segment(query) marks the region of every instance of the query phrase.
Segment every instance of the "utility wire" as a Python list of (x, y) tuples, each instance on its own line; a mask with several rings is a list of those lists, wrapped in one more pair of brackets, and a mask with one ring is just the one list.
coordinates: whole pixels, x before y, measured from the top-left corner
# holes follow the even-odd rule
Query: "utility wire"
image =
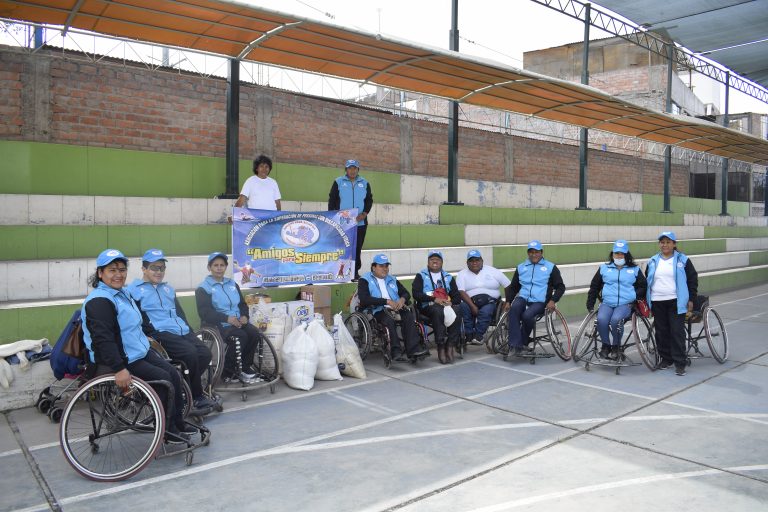
[(494, 49), (484, 45), (472, 40), (466, 38), (462, 36), (458, 36), (463, 40), (469, 43), (485, 49), (503, 56), (507, 58), (518, 62), (523, 63), (522, 60)]
[(314, 10), (331, 19), (335, 19), (334, 15), (328, 12), (326, 12), (308, 3), (301, 0), (295, 0), (299, 3)]

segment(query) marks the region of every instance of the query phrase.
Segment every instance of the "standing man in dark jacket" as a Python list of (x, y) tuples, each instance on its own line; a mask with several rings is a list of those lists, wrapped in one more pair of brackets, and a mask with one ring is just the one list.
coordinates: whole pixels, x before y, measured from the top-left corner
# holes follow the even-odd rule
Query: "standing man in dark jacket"
[(373, 198), (370, 185), (365, 178), (359, 176), (360, 163), (356, 160), (347, 160), (345, 164), (345, 175), (338, 178), (334, 181), (329, 194), (328, 211), (357, 208), (358, 212), (357, 220), (357, 237), (355, 263), (355, 274), (353, 281), (358, 281), (361, 264), (361, 252), (366, 234), (368, 222), (367, 217), (372, 207)]

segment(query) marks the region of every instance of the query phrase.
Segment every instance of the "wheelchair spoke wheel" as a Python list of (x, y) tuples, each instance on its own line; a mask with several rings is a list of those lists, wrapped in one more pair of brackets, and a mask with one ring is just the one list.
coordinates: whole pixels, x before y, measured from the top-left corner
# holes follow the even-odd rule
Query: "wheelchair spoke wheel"
[(69, 464), (80, 474), (89, 479), (99, 481), (118, 481), (128, 478), (142, 470), (154, 457), (162, 442), (165, 429), (164, 410), (155, 391), (143, 381), (134, 377), (131, 389), (124, 394), (115, 384), (113, 374), (92, 379), (82, 386), (69, 401), (62, 415), (59, 437), (62, 450)]
[(632, 318), (632, 327), (634, 342), (638, 350), (640, 357), (647, 368), (652, 371), (656, 370), (660, 362), (660, 358), (657, 349), (652, 326), (648, 319), (637, 314), (633, 313)]
[(372, 340), (372, 333), (370, 324), (364, 314), (359, 312), (354, 312), (344, 320), (344, 324), (352, 336), (358, 348), (362, 360), (366, 358), (371, 348)]
[(202, 327), (196, 334), (197, 336), (211, 352), (212, 356), (210, 365), (208, 371), (202, 372), (201, 379), (203, 389), (208, 390), (212, 389), (220, 377), (223, 370), (224, 353), (223, 348), (223, 343), (218, 332), (215, 328), (207, 327)]
[(498, 354), (509, 354), (509, 341), (508, 310), (502, 314), (497, 323), (496, 326), (486, 342), (491, 353)]
[(572, 357), (575, 363), (584, 359), (591, 349), (593, 350), (597, 338), (596, 319), (597, 312), (593, 311), (583, 320), (573, 341), (572, 348)]
[(182, 409), (182, 417), (186, 418), (189, 414), (192, 408), (193, 404), (193, 400), (191, 388), (184, 375), (180, 375), (182, 391), (183, 408)]
[(257, 377), (267, 382), (277, 379), (279, 372), (279, 364), (276, 351), (270, 341), (263, 335), (259, 334), (259, 338), (254, 355), (253, 367), (256, 371)]
[(712, 355), (715, 360), (722, 364), (727, 360), (728, 354), (728, 341), (725, 327), (719, 314), (711, 307), (707, 307), (703, 313), (704, 330), (709, 347)]
[(552, 347), (556, 354), (564, 361), (568, 361), (571, 357), (572, 353), (570, 332), (567, 323), (565, 319), (558, 309), (556, 309), (552, 312), (546, 314), (546, 326)]

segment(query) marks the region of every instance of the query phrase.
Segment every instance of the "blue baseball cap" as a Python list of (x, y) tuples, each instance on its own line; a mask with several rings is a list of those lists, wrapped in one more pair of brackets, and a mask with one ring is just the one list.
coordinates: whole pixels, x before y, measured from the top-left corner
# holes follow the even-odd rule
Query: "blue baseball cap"
[(672, 231), (664, 231), (658, 236), (658, 240), (660, 240), (665, 237), (670, 239), (671, 240), (676, 242), (677, 241), (675, 233)]
[(614, 244), (612, 250), (612, 252), (617, 253), (623, 253), (625, 254), (629, 252), (629, 246), (627, 241), (625, 240), (617, 240)]
[(353, 159), (350, 159), (346, 161), (345, 165), (345, 169), (351, 167), (355, 167), (360, 168), (360, 165), (358, 161)]
[(527, 249), (529, 250), (532, 249), (541, 251), (542, 250), (542, 245), (540, 241), (537, 240), (533, 240), (528, 243)]
[(167, 262), (167, 258), (164, 255), (163, 251), (159, 249), (149, 249), (143, 254), (142, 260), (150, 263), (162, 260)]
[(434, 256), (436, 256), (440, 258), (441, 260), (443, 259), (443, 255), (441, 251), (437, 250), (431, 250), (429, 251), (428, 252), (428, 259)]
[(229, 264), (228, 263), (228, 259), (227, 255), (221, 252), (214, 252), (208, 255), (208, 264), (210, 264), (215, 258), (220, 257), (224, 259), (225, 263)]
[(480, 251), (476, 249), (471, 249), (467, 254), (467, 255), (466, 259), (469, 260), (475, 258), (482, 258)]
[(107, 265), (116, 260), (122, 260), (127, 263), (128, 259), (122, 252), (116, 249), (106, 249), (98, 255), (97, 260), (97, 267), (102, 267)]
[(391, 264), (386, 254), (382, 253), (374, 256), (373, 261), (374, 264), (383, 265), (389, 265)]

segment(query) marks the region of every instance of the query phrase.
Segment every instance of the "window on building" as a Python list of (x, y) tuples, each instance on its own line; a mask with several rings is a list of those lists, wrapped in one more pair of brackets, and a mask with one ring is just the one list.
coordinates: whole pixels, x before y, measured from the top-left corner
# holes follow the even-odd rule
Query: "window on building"
[(728, 201), (742, 201), (746, 202), (750, 201), (751, 172), (731, 171), (728, 174)]

